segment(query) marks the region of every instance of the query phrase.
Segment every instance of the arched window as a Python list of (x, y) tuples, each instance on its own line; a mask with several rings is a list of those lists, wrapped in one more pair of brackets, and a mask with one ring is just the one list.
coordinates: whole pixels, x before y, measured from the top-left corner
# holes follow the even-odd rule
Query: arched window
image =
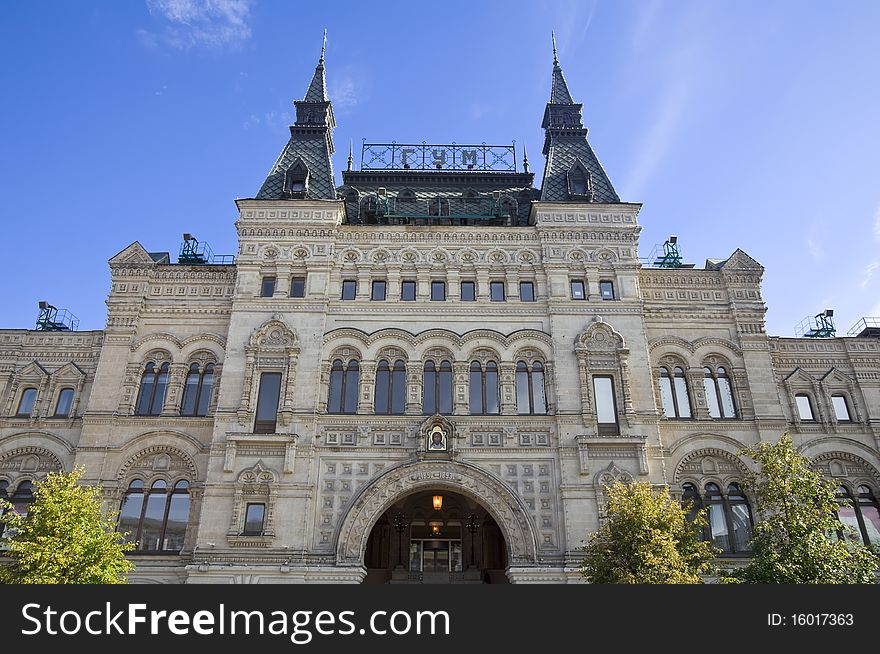
[(70, 388), (65, 388), (60, 391), (55, 409), (54, 416), (59, 417), (65, 417), (69, 416), (71, 411), (74, 392), (74, 389)]
[(392, 367), (387, 360), (381, 360), (377, 368), (374, 399), (374, 412), (378, 414), (389, 414), (400, 415), (404, 413), (406, 400), (406, 380), (405, 365), (402, 360), (396, 361)]
[(177, 481), (169, 492), (167, 483), (163, 480), (156, 480), (145, 493), (144, 484), (140, 479), (131, 482), (121, 507), (117, 531), (127, 532), (126, 541), (137, 543), (136, 550), (142, 552), (177, 552), (182, 549), (188, 520), (190, 503), (189, 484), (186, 480)]
[(718, 367), (716, 371), (709, 367), (704, 367), (704, 387), (707, 399), (709, 413), (712, 418), (735, 418), (736, 414), (731, 385), (727, 370), (723, 367)]
[(546, 414), (547, 410), (544, 383), (544, 369), (542, 363), (536, 362), (530, 367), (524, 360), (517, 363), (516, 372), (517, 409), (519, 414)]
[(475, 415), (486, 414), (500, 414), (500, 400), (498, 372), (498, 365), (493, 361), (487, 362), (484, 369), (478, 361), (472, 361), (470, 369), (470, 413)]
[(833, 411), (834, 409), (835, 416), (838, 422), (848, 422), (852, 420), (846, 397), (841, 394), (835, 394), (831, 396)]
[(160, 415), (162, 411), (170, 366), (167, 362), (157, 366), (151, 362), (146, 364), (144, 372), (142, 376), (138, 400), (136, 406), (136, 415), (151, 416)]
[(426, 362), (423, 371), (423, 414), (430, 415), (437, 413), (447, 415), (452, 413), (453, 407), (453, 386), (452, 365), (448, 360), (444, 360), (440, 363), (439, 370), (433, 361)]
[(693, 521), (703, 506), (699, 492), (694, 484), (685, 482), (682, 486), (682, 506), (687, 512), (687, 517), (688, 521)]
[(721, 549), (723, 554), (731, 554), (742, 553), (750, 551), (750, 542), (752, 535), (752, 518), (747, 499), (738, 484), (733, 483), (728, 486), (727, 495), (723, 495), (719, 486), (710, 482), (705, 485), (706, 500), (709, 510), (709, 535), (712, 541), (713, 545)]
[(21, 515), (26, 515), (30, 506), (34, 501), (33, 484), (31, 480), (22, 480), (18, 485), (10, 500), (13, 505), (14, 510)]
[(660, 367), (659, 386), (664, 413), (666, 418), (691, 418), (691, 409), (686, 377), (684, 371), (681, 367), (675, 367), (671, 374), (667, 367)]
[(37, 395), (37, 388), (25, 388), (22, 392), (17, 411), (15, 416), (24, 417), (28, 417), (32, 415), (34, 408)]
[(186, 380), (184, 394), (181, 409), (181, 416), (206, 416), (209, 407), (213, 385), (214, 369), (214, 363), (207, 363), (203, 369), (197, 363), (193, 363), (190, 367)]
[(880, 506), (869, 487), (862, 485), (857, 488), (857, 498), (854, 502), (848, 489), (844, 486), (838, 487), (838, 501), (841, 505), (838, 510), (838, 518), (842, 523), (851, 527), (857, 536), (867, 545), (880, 545)]
[(331, 366), (328, 412), (333, 413), (356, 413), (357, 409), (359, 389), (359, 364), (357, 360), (350, 360), (346, 366), (341, 359), (336, 359)]

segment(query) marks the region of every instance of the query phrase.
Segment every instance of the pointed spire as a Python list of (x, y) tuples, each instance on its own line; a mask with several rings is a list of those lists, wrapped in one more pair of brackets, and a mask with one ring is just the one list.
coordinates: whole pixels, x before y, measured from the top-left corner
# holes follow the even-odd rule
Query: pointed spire
[(551, 33), (553, 45), (553, 66), (550, 104), (575, 104), (568, 89), (557, 55), (557, 48), (555, 38), (555, 34)]
[(347, 163), (347, 171), (352, 171), (353, 165), (353, 144), (351, 140), (350, 141), (350, 145), (348, 158)]
[(321, 55), (310, 84), (304, 98), (305, 102), (324, 102), (328, 101), (326, 90), (326, 84), (324, 66), (324, 58), (326, 42), (326, 30), (325, 28), (322, 46)]
[(529, 166), (528, 157), (525, 144), (523, 146), (523, 171), (526, 173), (530, 172), (529, 171)]

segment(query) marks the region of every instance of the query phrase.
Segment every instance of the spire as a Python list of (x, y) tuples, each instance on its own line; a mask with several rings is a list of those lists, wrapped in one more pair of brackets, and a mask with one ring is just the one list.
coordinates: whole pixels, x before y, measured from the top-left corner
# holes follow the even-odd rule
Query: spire
[(332, 131), (336, 125), (332, 105), (326, 93), (324, 58), (326, 43), (326, 33), (325, 29), (320, 58), (304, 99), (294, 101), (296, 116), (294, 124), (290, 126), (290, 139), (256, 195), (257, 199), (336, 199), (336, 193), (332, 162), (334, 150)]
[(588, 131), (582, 120), (583, 104), (573, 101), (559, 64), (555, 33), (551, 33), (553, 52), (553, 66), (550, 99), (546, 106), (542, 123), (545, 133), (543, 152), (546, 159), (541, 191), (541, 202), (587, 202), (616, 203), (620, 201), (611, 183), (587, 140)]
[(351, 171), (353, 166), (353, 144), (351, 140), (350, 141), (350, 145), (348, 158), (347, 163), (347, 171)]
[(555, 38), (555, 34), (551, 32), (553, 47), (553, 64), (552, 79), (550, 101), (551, 104), (575, 104), (568, 89), (557, 55), (557, 48)]
[(324, 58), (326, 43), (326, 30), (325, 28), (320, 58), (317, 65), (312, 79), (304, 98), (305, 102), (324, 102), (328, 101), (326, 90), (326, 85), (324, 63)]
[(523, 146), (523, 168), (525, 173), (529, 173), (529, 164), (528, 157), (525, 144)]

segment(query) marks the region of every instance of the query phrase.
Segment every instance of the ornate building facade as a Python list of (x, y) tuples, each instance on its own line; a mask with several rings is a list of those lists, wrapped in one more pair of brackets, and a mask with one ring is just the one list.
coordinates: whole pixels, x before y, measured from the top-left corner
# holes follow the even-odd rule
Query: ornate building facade
[(289, 141), (254, 198), (238, 200), (238, 257), (230, 264), (191, 251), (177, 262), (134, 243), (112, 258), (106, 329), (99, 331), (1, 330), (0, 344), (0, 490), (25, 510), (32, 482), (51, 471), (84, 466), (88, 483), (102, 483), (108, 507), (121, 511), (119, 526), (138, 542), (132, 581), (165, 583), (370, 582), (577, 582), (580, 546), (599, 523), (606, 483), (645, 479), (710, 507), (709, 537), (732, 558), (747, 556), (753, 506), (739, 485), (750, 464), (737, 455), (743, 447), (791, 433), (797, 446), (855, 502), (840, 514), (868, 543), (880, 541), (880, 336), (869, 328), (855, 337), (787, 338), (766, 335), (760, 285), (764, 268), (741, 250), (701, 268), (643, 264), (638, 257), (639, 204), (621, 201), (589, 144), (580, 104), (573, 100), (554, 52), (551, 94), (543, 118), (545, 168), (541, 184), (508, 146), (365, 145), (358, 171), (351, 153), (339, 187), (332, 169), (334, 114), (326, 92), (323, 53), (291, 127)]

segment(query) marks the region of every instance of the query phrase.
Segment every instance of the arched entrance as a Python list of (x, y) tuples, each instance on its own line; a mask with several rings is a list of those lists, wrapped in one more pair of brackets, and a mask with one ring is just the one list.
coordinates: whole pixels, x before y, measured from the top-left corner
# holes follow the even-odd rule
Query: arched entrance
[[(425, 566), (425, 541), (438, 540), (429, 538), (434, 526), (446, 531), (448, 546), (429, 543), (427, 560), (432, 572), (458, 555), (461, 562), (461, 580), (475, 576), (473, 570), (466, 576), (472, 552), (479, 581), (485, 581), (487, 570), (489, 582), (503, 581), (505, 567), (531, 567), (536, 564), (538, 547), (535, 528), (523, 502), (506, 483), (485, 469), (465, 462), (417, 460), (392, 468), (362, 490), (354, 499), (336, 534), (337, 552), (337, 567), (359, 567), (377, 571), (398, 569), (395, 579), (405, 573), (408, 581), (429, 582), (441, 580), (422, 576), (409, 577), (413, 566), (414, 547), (418, 547), (418, 566), (423, 574)], [(442, 495), (445, 506), (456, 515), (439, 521), (434, 515), (433, 495)], [(466, 522), (473, 513), (478, 524), (474, 534), (474, 549), (470, 549), (470, 533)], [(393, 520), (401, 513), (407, 525), (399, 531)], [(391, 581), (375, 571), (367, 581)], [(459, 575), (448, 575), (446, 582), (459, 580)], [(445, 548), (448, 558), (441, 552)], [(432, 520), (441, 524), (431, 525)]]
[(394, 503), (376, 522), (367, 541), (364, 562), (367, 573), (363, 583), (508, 583), (505, 573), (507, 566), (507, 548), (501, 531), (491, 514), (480, 504), (462, 494), (441, 490), (428, 490), (411, 494)]

